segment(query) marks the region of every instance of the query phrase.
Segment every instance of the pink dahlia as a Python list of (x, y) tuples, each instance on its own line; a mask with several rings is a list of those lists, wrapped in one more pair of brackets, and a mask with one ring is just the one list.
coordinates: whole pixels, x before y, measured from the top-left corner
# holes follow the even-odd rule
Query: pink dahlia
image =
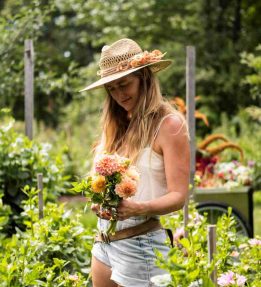
[(119, 165), (118, 167), (118, 162), (115, 156), (104, 154), (106, 155), (101, 155), (95, 163), (95, 168), (96, 172), (100, 174), (100, 175), (107, 176), (111, 175), (116, 172), (118, 171)]
[(137, 187), (137, 186), (136, 182), (124, 176), (123, 181), (116, 185), (115, 190), (116, 194), (123, 198), (127, 198), (132, 196), (136, 193)]

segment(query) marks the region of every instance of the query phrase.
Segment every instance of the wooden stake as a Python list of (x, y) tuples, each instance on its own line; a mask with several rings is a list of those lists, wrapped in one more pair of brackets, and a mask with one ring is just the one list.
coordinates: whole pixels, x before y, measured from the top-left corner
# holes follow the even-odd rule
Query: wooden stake
[[(208, 259), (209, 263), (211, 263), (213, 259), (213, 257), (216, 252), (216, 225), (208, 225)], [(217, 286), (217, 272), (216, 267), (215, 267), (213, 272), (211, 273), (210, 277), (213, 283)]]
[(44, 215), (43, 212), (43, 175), (42, 173), (38, 173), (37, 176), (37, 183), (39, 191), (38, 196), (39, 215), (39, 219), (42, 219)]
[(34, 104), (34, 56), (33, 41), (31, 40), (25, 40), (24, 47), (24, 75), (25, 73), (24, 80), (24, 84), (25, 106), (25, 133), (31, 140), (33, 137), (33, 126)]
[(184, 219), (185, 237), (187, 237), (186, 227), (188, 223), (188, 213), (189, 197), (192, 197), (193, 193), (194, 186), (195, 164), (195, 154), (196, 150), (195, 145), (195, 60), (196, 56), (195, 47), (191, 46), (187, 46), (186, 49), (186, 111), (187, 109), (186, 115), (190, 138), (190, 156), (191, 160), (190, 165), (190, 184), (191, 188), (183, 210), (184, 214)]

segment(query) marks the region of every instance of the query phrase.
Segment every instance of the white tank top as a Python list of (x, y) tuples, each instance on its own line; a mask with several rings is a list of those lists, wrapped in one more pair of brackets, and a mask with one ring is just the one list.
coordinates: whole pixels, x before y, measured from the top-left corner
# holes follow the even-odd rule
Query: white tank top
[[(154, 199), (162, 196), (167, 193), (167, 183), (165, 173), (163, 156), (157, 153), (150, 147), (146, 147), (141, 151), (139, 156), (136, 162), (136, 166), (140, 174), (140, 179), (138, 183), (137, 193), (129, 200), (140, 201), (146, 201)], [(154, 135), (154, 140), (158, 134), (160, 128), (163, 121), (168, 117), (173, 116), (178, 116), (174, 114), (169, 114), (162, 118), (156, 131)], [(183, 123), (177, 133), (178, 134), (181, 129), (183, 125)]]

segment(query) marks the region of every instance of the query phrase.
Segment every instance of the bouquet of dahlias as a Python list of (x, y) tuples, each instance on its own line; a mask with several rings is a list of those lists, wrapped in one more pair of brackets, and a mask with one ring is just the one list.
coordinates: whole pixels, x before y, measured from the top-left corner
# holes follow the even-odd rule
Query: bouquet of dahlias
[(117, 208), (121, 200), (132, 196), (136, 193), (137, 187), (137, 183), (139, 179), (139, 175), (136, 169), (133, 165), (130, 165), (130, 161), (128, 158), (122, 157), (116, 154), (102, 154), (97, 157), (94, 163), (95, 170), (95, 174), (87, 176), (87, 178), (78, 183), (73, 184), (75, 191), (84, 193), (86, 196), (93, 203), (99, 204), (103, 212), (111, 214), (110, 224), (106, 232), (107, 235), (115, 233), (115, 231), (117, 220)]

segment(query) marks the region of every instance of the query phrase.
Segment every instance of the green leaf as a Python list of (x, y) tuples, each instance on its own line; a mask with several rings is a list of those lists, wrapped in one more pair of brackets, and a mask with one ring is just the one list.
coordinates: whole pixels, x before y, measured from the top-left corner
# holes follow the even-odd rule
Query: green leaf
[(188, 239), (187, 238), (183, 238), (179, 241), (187, 250), (190, 249), (190, 243)]

